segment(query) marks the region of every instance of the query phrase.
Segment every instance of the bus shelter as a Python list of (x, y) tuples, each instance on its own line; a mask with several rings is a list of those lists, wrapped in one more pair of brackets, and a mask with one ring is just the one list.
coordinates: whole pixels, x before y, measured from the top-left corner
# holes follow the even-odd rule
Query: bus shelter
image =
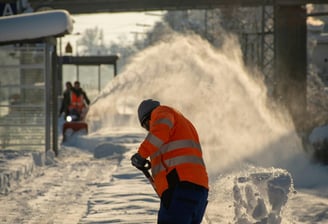
[(57, 155), (58, 143), (57, 138), (58, 132), (57, 128), (58, 114), (57, 104), (58, 88), (57, 73), (56, 38), (71, 33), (73, 28), (73, 22), (68, 12), (64, 10), (47, 11), (23, 14), (4, 17), (0, 18), (1, 35), (0, 36), (0, 149), (49, 150), (53, 150)]

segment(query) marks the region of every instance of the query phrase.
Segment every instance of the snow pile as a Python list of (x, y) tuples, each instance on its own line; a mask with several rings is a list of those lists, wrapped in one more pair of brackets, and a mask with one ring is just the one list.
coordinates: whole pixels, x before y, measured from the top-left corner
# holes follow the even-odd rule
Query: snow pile
[[(234, 223), (238, 224), (265, 223), (276, 224), (281, 223), (283, 216), (282, 211), (288, 200), (294, 191), (292, 178), (286, 170), (270, 168), (259, 168), (251, 167), (242, 172), (221, 176), (217, 182), (213, 186), (210, 196), (210, 200), (211, 202), (208, 207), (207, 216), (212, 222), (221, 223), (227, 220), (234, 220)], [(218, 214), (216, 205), (220, 205), (225, 209), (222, 211)]]
[(114, 144), (110, 142), (105, 142), (98, 145), (97, 146), (94, 150), (94, 157), (97, 158), (105, 158), (111, 157), (109, 158), (117, 157), (121, 157), (124, 152), (128, 151), (128, 149), (127, 148), (123, 146), (118, 144)]
[(33, 150), (15, 150), (10, 149), (6, 150), (0, 150), (0, 194), (6, 195), (10, 193), (17, 188), (22, 181), (26, 180), (38, 175), (39, 168), (45, 165), (52, 165), (56, 163), (54, 159), (54, 153), (51, 151), (47, 151), (46, 153), (40, 152)]
[(328, 137), (328, 126), (322, 126), (314, 128), (309, 137), (309, 139), (310, 143), (315, 144), (322, 144)]

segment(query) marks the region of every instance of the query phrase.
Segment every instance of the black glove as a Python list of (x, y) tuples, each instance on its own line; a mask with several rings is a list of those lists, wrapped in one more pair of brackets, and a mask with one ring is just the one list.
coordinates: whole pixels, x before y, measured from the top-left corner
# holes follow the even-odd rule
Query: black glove
[(131, 158), (131, 164), (137, 168), (141, 170), (145, 169), (145, 166), (147, 162), (147, 160), (142, 157), (141, 157), (139, 153), (135, 153)]

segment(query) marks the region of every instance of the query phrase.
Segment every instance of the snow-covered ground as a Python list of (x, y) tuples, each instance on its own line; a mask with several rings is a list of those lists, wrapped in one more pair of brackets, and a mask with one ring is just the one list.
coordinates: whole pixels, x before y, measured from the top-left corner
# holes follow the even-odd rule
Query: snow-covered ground
[(203, 223), (236, 223), (240, 224), (257, 223), (277, 224), (304, 223), (328, 223), (328, 178), (327, 167), (311, 163), (287, 115), (267, 101), (264, 87), (259, 80), (253, 80), (242, 64), (241, 55), (237, 44), (230, 38), (220, 51), (211, 48), (206, 42), (195, 36), (174, 36), (141, 52), (116, 79), (109, 84), (92, 104), (87, 117), (90, 133), (85, 136), (76, 136), (60, 148), (59, 158), (54, 158), (50, 165), (39, 168), (34, 177), (21, 182), (6, 196), (0, 196), (0, 202), (4, 205), (0, 211), (0, 223), (155, 223), (159, 201), (151, 186), (141, 172), (131, 166), (130, 158), (146, 134), (138, 125), (136, 113), (137, 107), (143, 98), (154, 98), (177, 108), (193, 121), (200, 134), (204, 156), (210, 179), (210, 191), (209, 202)]

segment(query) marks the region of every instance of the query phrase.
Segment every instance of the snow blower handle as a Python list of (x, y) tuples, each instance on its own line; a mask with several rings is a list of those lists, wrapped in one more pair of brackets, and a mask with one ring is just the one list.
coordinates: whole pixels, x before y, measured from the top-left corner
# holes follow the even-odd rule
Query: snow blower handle
[(150, 167), (151, 169), (151, 164), (149, 160), (146, 160), (145, 166), (141, 168), (139, 168), (144, 174), (145, 176), (148, 180), (152, 186), (154, 190), (157, 194), (159, 196), (158, 192), (157, 192), (153, 177), (151, 175), (149, 172)]

